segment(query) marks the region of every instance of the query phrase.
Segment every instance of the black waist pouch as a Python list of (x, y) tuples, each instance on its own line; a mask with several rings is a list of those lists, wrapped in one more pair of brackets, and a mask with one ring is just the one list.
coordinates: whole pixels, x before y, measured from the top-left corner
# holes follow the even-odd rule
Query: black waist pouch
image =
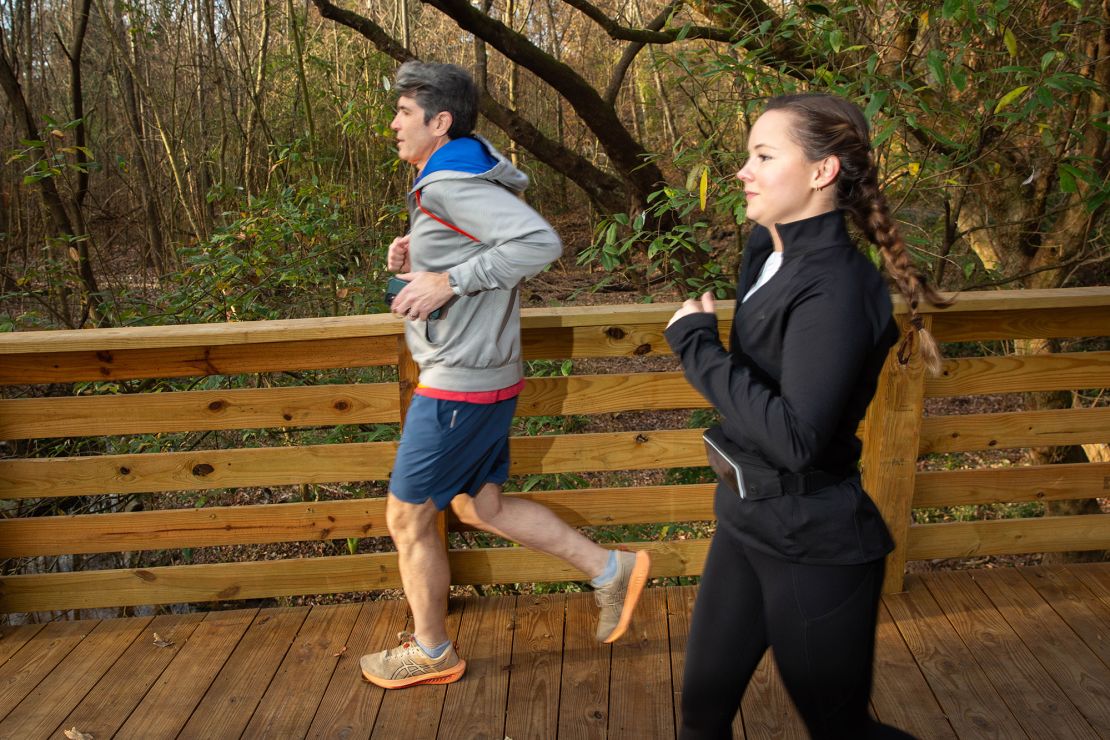
[(840, 482), (844, 477), (817, 470), (795, 473), (780, 473), (760, 458), (744, 451), (727, 437), (719, 425), (706, 430), (703, 436), (709, 464), (720, 480), (744, 500), (757, 500), (789, 495), (803, 495)]

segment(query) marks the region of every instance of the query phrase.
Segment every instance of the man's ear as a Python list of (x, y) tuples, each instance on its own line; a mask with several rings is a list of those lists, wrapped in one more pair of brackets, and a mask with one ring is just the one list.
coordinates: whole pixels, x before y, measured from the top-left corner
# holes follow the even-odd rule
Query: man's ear
[(451, 113), (447, 111), (441, 111), (431, 118), (433, 119), (429, 122), (434, 136), (446, 136), (453, 123), (453, 117)]

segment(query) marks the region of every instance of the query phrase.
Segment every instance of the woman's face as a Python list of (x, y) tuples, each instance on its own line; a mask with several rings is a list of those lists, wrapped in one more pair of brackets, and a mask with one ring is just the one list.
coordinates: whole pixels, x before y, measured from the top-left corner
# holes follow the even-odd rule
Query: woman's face
[(759, 224), (773, 230), (774, 224), (791, 222), (818, 215), (832, 209), (835, 203), (834, 189), (817, 190), (817, 186), (826, 185), (827, 176), (822, 172), (822, 163), (808, 160), (803, 150), (790, 136), (794, 114), (781, 110), (770, 110), (760, 116), (751, 130), (748, 143), (748, 160), (736, 177), (743, 182), (747, 203), (746, 216)]

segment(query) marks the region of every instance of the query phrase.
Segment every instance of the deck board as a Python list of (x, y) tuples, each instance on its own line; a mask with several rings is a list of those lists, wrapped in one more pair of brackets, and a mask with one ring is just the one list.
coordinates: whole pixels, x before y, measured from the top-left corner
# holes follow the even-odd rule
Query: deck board
[(463, 612), (459, 632), (458, 643), (468, 665), (466, 679), (448, 685), (443, 714), (437, 737), (443, 740), (501, 740), (505, 737), (504, 728), (505, 709), (508, 692), (513, 633), (511, 621), (517, 598), (509, 597), (472, 600)]
[(1100, 737), (1110, 737), (1110, 685), (1105, 680), (1106, 666), (1070, 628), (1029, 583), (1015, 570), (1004, 569), (992, 573), (990, 578), (976, 579), (994, 606), (1065, 694), (1071, 699)]
[(39, 684), (50, 676), (52, 672), (76, 646), (99, 625), (99, 621), (81, 621), (77, 622), (57, 622), (49, 624), (21, 647), (0, 669), (0, 716), (6, 718)]
[(346, 738), (366, 738), (370, 737), (385, 691), (372, 685), (361, 677), (359, 659), (363, 655), (380, 649), (394, 638), (407, 613), (406, 602), (393, 600), (366, 603), (362, 605), (357, 618), (324, 693), (307, 736), (313, 738), (341, 737)]
[(256, 615), (257, 609), (210, 613), (197, 627), (116, 734), (116, 738), (142, 740), (157, 738), (175, 737), (187, 721)]
[(1075, 569), (1038, 566), (1020, 569), (1022, 574), (1070, 627), (1103, 662), (1110, 665), (1110, 606), (1103, 602), (1086, 586), (1084, 578), (1077, 577)]
[(567, 596), (563, 594), (523, 595), (518, 598), (513, 630), (512, 656), (506, 717), (505, 737), (513, 738), (549, 738), (557, 736), (559, 715), (559, 685), (562, 665), (563, 645)]
[[(385, 691), (371, 736), (377, 738), (435, 738), (438, 731), (447, 689), (446, 685), (423, 685), (400, 691)], [(449, 638), (457, 642), (460, 628), (461, 617), (473, 602), (451, 601), (447, 618), (447, 629)], [(397, 645), (396, 634), (388, 634), (385, 643), (369, 648), (374, 651)], [(412, 629), (411, 618), (395, 623), (392, 633)]]
[[(670, 587), (648, 589), (628, 635), (612, 647), (594, 642), (596, 610), (590, 593), (452, 599), (447, 625), (469, 667), (463, 681), (387, 693), (360, 678), (358, 657), (395, 643), (395, 633), (412, 625), (403, 600), (329, 606), (227, 611), (137, 619), (73, 622), (4, 629), (0, 642), (0, 738), (55, 738), (72, 726), (97, 738), (256, 737), (370, 738), (374, 740), (454, 738), (674, 738), (681, 721), (680, 701), (685, 642), (696, 588)], [(1110, 737), (1110, 665), (1105, 652), (1110, 623), (1110, 566), (1094, 564), (933, 574), (908, 578), (906, 593), (885, 596), (880, 609), (872, 708), (878, 718), (923, 738)], [(734, 725), (736, 738), (806, 738), (806, 733), (767, 654), (754, 675)], [(154, 631), (174, 642), (170, 647), (153, 644)]]
[(48, 735), (71, 710), (77, 706), (103, 675), (109, 671), (122, 654), (139, 636), (151, 621), (151, 617), (131, 619), (114, 619), (102, 621), (26, 696), (0, 724), (0, 737), (34, 737)]
[(306, 735), (325, 691), (338, 663), (342, 648), (347, 642), (360, 610), (357, 604), (314, 607), (306, 618), (291, 647), (244, 731), (243, 738), (269, 738), (302, 737)]
[[(181, 615), (164, 615), (156, 617), (120, 657), (112, 667), (60, 724), (53, 736), (59, 738), (64, 730), (76, 727), (95, 738), (107, 738), (113, 736), (190, 637), (205, 617), (201, 612)], [(154, 634), (158, 634), (165, 645), (155, 645)]]
[(560, 686), (558, 737), (574, 740), (591, 740), (607, 737), (609, 721), (609, 692), (612, 646), (597, 643), (595, 637), (597, 610), (592, 594), (575, 594), (567, 598), (566, 625), (565, 629), (562, 676)]
[(907, 592), (886, 596), (884, 601), (895, 620), (901, 633), (959, 737), (1020, 738), (1025, 734), (986, 673), (976, 661), (920, 578), (907, 579)]
[(1098, 736), (1082, 715), (1025, 645), (968, 572), (936, 573), (928, 582), (928, 588), (975, 659), (987, 674), (1021, 726), (1030, 737), (1084, 740), (1097, 740)]
[(612, 667), (610, 677), (610, 717), (608, 737), (632, 740), (660, 737), (673, 737), (675, 733), (672, 704), (673, 698), (670, 659), (667, 638), (666, 589), (648, 589), (643, 594), (634, 621), (625, 636), (612, 645)]
[(37, 633), (44, 628), (45, 624), (29, 624), (16, 627), (6, 627), (0, 630), (0, 667)]
[(261, 610), (247, 629), (232, 654), (205, 694), (181, 732), (179, 737), (203, 740), (223, 734), (238, 737), (248, 725), (271, 681), (310, 611), (309, 607), (286, 608), (270, 608)]
[[(934, 695), (885, 604), (880, 604), (878, 619), (875, 662), (872, 695), (872, 706), (878, 721), (900, 728), (922, 740), (948, 740), (957, 736)], [(913, 697), (914, 701), (906, 701), (906, 696)]]

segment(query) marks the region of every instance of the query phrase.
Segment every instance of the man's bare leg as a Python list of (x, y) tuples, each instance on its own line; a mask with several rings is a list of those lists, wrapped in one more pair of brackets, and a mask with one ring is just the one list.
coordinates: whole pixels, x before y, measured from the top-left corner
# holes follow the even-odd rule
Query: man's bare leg
[(452, 502), (452, 508), (461, 521), (569, 562), (590, 577), (595, 587), (595, 598), (599, 607), (599, 617), (596, 635), (599, 641), (610, 643), (620, 638), (628, 628), (635, 608), (650, 571), (650, 556), (646, 551), (615, 553), (598, 545), (561, 520), (548, 507), (523, 499), (502, 496), (502, 487), (488, 482), (475, 497), (457, 496)]
[(387, 525), (398, 552), (398, 566), (405, 594), (413, 615), (414, 633), (422, 644), (429, 647), (439, 645), (449, 640), (445, 624), (450, 583), (450, 571), (445, 547), (436, 528), (437, 509), (431, 499), (419, 505), (404, 502), (390, 493), (387, 504)]
[(568, 562), (593, 579), (604, 573), (611, 552), (598, 545), (561, 520), (546, 506), (527, 500), (502, 496), (502, 486), (487, 482), (476, 496), (459, 495), (452, 502), (452, 508), (461, 521), (538, 551), (558, 557)]

